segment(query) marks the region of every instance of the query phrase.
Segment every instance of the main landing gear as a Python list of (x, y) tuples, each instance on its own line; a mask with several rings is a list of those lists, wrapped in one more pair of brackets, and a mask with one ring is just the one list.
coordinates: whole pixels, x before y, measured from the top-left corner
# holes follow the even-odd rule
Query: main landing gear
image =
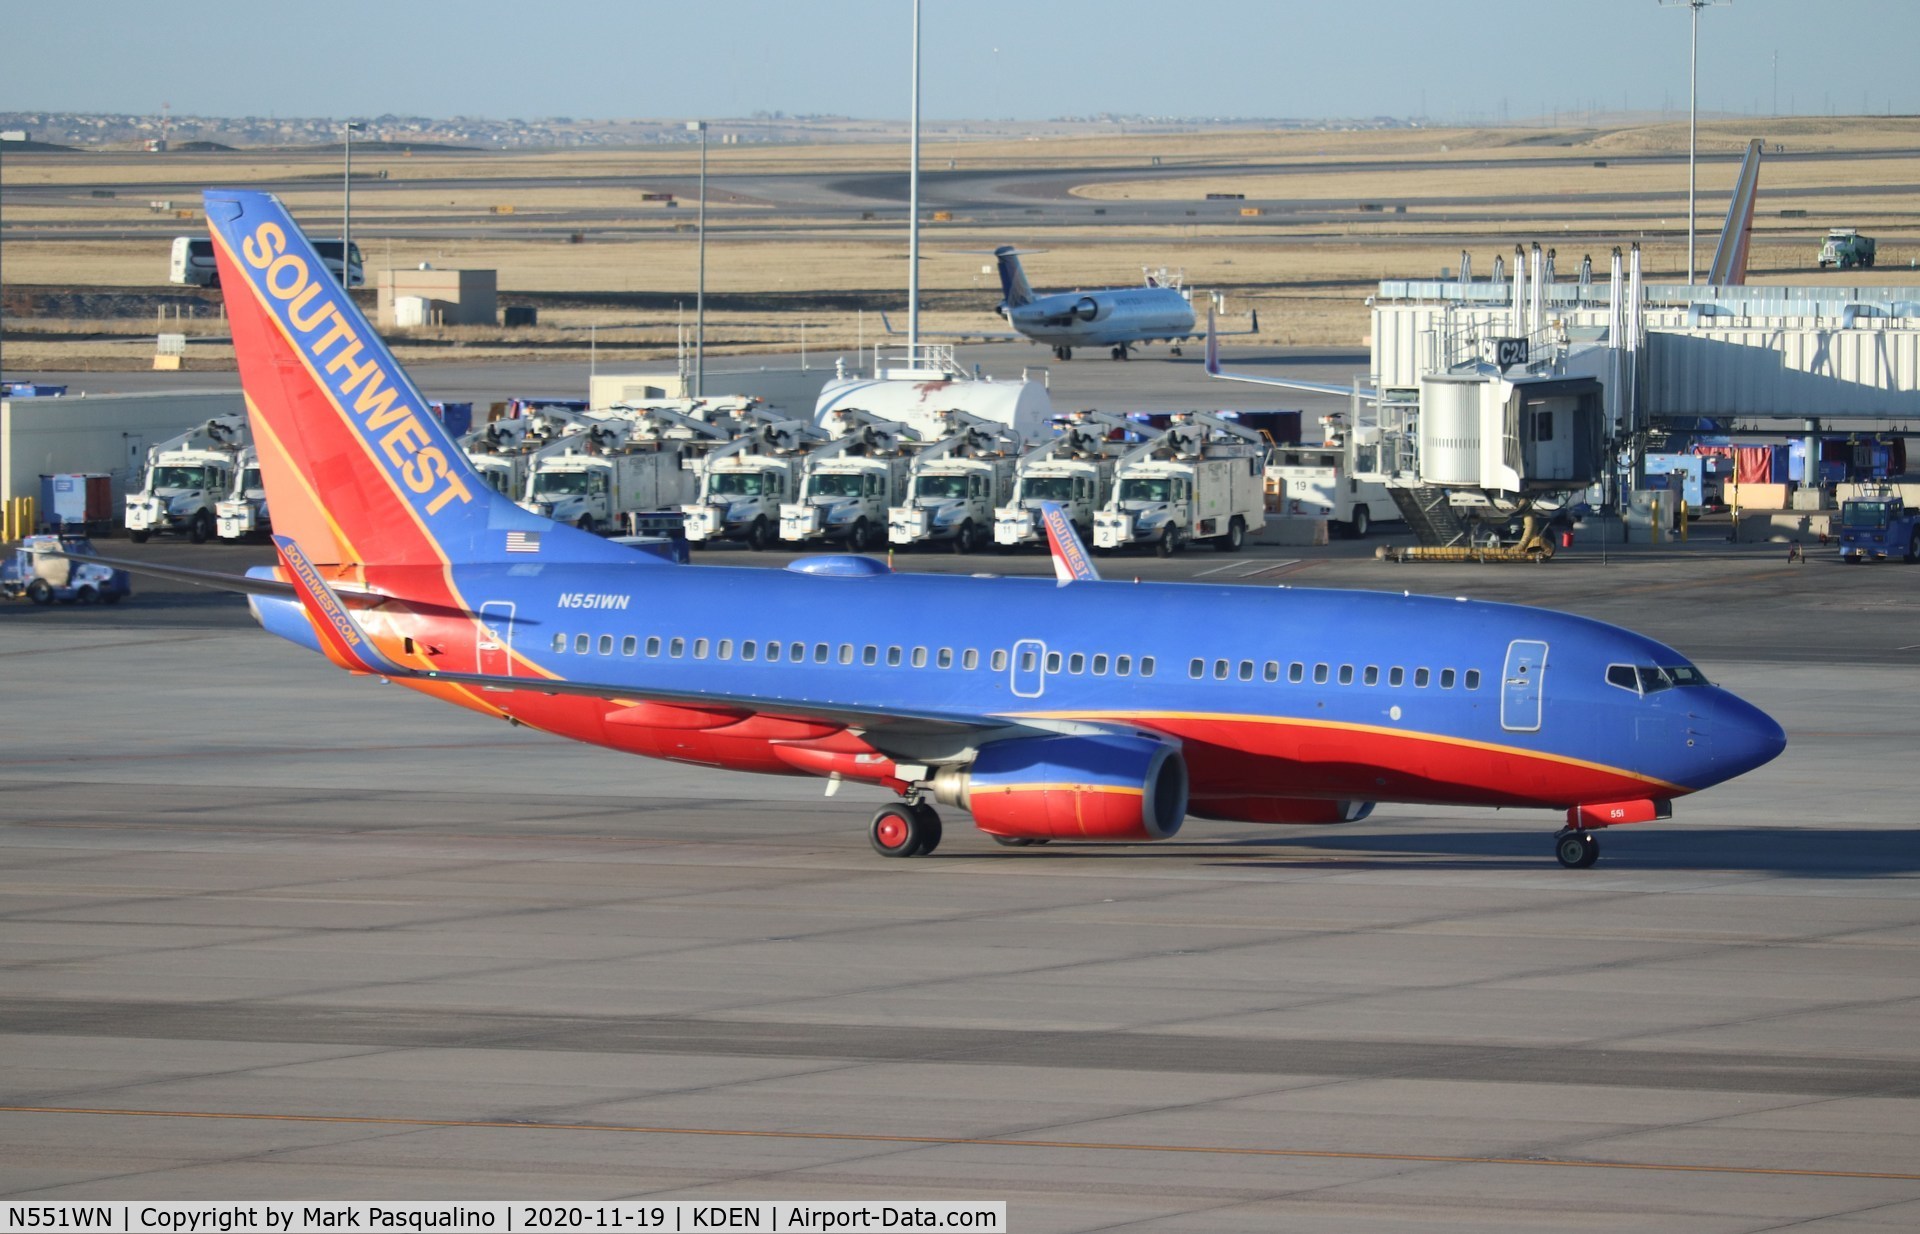
[(1563, 866), (1572, 869), (1584, 869), (1592, 867), (1599, 858), (1600, 850), (1597, 838), (1589, 831), (1565, 829), (1557, 834), (1555, 844), (1556, 857)]
[(884, 857), (897, 858), (931, 855), (942, 840), (942, 825), (939, 815), (928, 805), (916, 800), (888, 804), (877, 811), (870, 825), (869, 838), (873, 849)]
[(1123, 361), (1130, 359), (1130, 350), (1128, 344), (1122, 343), (1113, 347), (1110, 354), (1112, 359)]
[(1055, 346), (1052, 350), (1055, 358), (1061, 361), (1070, 361), (1072, 358), (1072, 348), (1068, 346)]

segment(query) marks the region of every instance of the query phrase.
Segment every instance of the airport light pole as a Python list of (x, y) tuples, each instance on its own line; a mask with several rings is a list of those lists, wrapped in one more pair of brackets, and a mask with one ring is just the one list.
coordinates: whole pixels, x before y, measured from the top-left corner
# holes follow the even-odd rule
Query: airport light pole
[(1697, 64), (1699, 12), (1702, 8), (1722, 4), (1730, 4), (1732, 0), (1659, 0), (1663, 7), (1685, 6), (1690, 10), (1691, 22), (1690, 61), (1688, 227), (1687, 258), (1687, 283), (1692, 286), (1695, 282), (1696, 212), (1697, 180)]
[(696, 300), (695, 362), (693, 396), (697, 398), (704, 396), (704, 319), (705, 227), (708, 126), (705, 120), (687, 121), (686, 129), (700, 134), (699, 196), (697, 224), (698, 238), (698, 276)]
[(351, 292), (351, 149), (352, 135), (356, 132), (365, 130), (365, 124), (349, 121), (344, 124), (343, 227), (341, 257), (342, 268), (340, 278), (343, 288)]
[(908, 365), (917, 368), (920, 295), (919, 223), (920, 126), (919, 121), (920, 93), (920, 0), (913, 1), (911, 72), (909, 211), (910, 237), (909, 268)]

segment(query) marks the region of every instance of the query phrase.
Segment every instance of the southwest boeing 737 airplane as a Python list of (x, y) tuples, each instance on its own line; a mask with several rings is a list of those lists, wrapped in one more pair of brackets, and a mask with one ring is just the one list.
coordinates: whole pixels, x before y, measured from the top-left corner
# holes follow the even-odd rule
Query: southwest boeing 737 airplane
[[(1195, 331), (1196, 318), (1190, 301), (1178, 287), (1166, 285), (1150, 275), (1138, 286), (1035, 295), (1018, 260), (1023, 252), (1009, 245), (993, 249), (1004, 297), (997, 309), (1017, 334), (949, 332), (943, 334), (921, 331), (921, 338), (948, 337), (984, 341), (1026, 339), (1050, 346), (1056, 359), (1071, 360), (1074, 347), (1108, 347), (1113, 360), (1129, 360), (1132, 346), (1156, 341), (1177, 344), (1188, 339), (1211, 337), (1214, 327), (1210, 319), (1208, 332)], [(1257, 313), (1251, 315), (1250, 329), (1233, 334), (1258, 333)], [(900, 334), (884, 316), (883, 323), (891, 334)], [(1171, 354), (1181, 354), (1176, 344)]]
[(1002, 844), (1166, 840), (1191, 816), (1259, 823), (1336, 823), (1364, 818), (1377, 801), (1562, 810), (1559, 861), (1585, 867), (1597, 857), (1596, 829), (1669, 817), (1669, 802), (1761, 766), (1784, 749), (1782, 728), (1662, 644), (1589, 619), (1517, 606), (1375, 593), (1100, 581), (1060, 511), (1050, 511), (1057, 580), (902, 575), (867, 557), (814, 556), (781, 570), (680, 565), (528, 513), (478, 479), (398, 364), (273, 196), (211, 190), (206, 203), (248, 409), (274, 519), (280, 564), (237, 576), (180, 570), (155, 571), (246, 592), (262, 626), (352, 672), (380, 677), (485, 715), (622, 751), (709, 767), (870, 782), (898, 795), (871, 818), (871, 846), (889, 858), (931, 854), (943, 838), (937, 804), (970, 812), (976, 826)]

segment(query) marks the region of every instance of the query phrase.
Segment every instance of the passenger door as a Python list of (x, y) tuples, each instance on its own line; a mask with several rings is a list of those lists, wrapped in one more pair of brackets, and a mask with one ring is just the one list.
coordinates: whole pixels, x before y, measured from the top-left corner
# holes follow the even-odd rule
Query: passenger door
[(1501, 702), (1501, 722), (1504, 729), (1517, 732), (1535, 732), (1541, 728), (1543, 682), (1549, 645), (1536, 641), (1516, 640), (1510, 643), (1504, 668)]
[(491, 601), (483, 604), (477, 629), (477, 652), (478, 672), (484, 675), (512, 676), (512, 625), (515, 606), (510, 602)]

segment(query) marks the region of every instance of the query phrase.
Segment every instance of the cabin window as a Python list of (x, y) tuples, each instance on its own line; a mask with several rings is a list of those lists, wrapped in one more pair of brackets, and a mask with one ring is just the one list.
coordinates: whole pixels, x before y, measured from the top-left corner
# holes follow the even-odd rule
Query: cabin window
[(917, 646), (912, 649), (911, 664), (913, 668), (922, 668), (926, 666), (928, 657), (928, 650), (923, 646)]
[(1190, 677), (1196, 679), (1203, 678), (1205, 669), (1205, 663), (1203, 659), (1195, 658), (1190, 661)]
[(1640, 694), (1638, 675), (1634, 666), (1622, 664), (1609, 665), (1606, 671), (1606, 679), (1609, 684), (1635, 694)]
[(552, 650), (557, 653), (565, 653), (567, 648), (568, 636), (564, 633), (556, 633), (553, 639)]
[(1155, 669), (1155, 658), (1151, 656), (1147, 656), (1141, 658), (1140, 665), (1140, 675), (1144, 677), (1153, 677)]
[(1368, 665), (1363, 672), (1363, 684), (1369, 686), (1375, 686), (1379, 684), (1380, 672), (1378, 666)]
[(1253, 680), (1255, 672), (1254, 662), (1250, 660), (1241, 660), (1239, 664), (1238, 674), (1241, 681), (1249, 681)]
[(1102, 676), (1106, 674), (1108, 669), (1109, 657), (1104, 654), (1095, 654), (1091, 661), (1091, 670), (1094, 676)]
[(750, 662), (756, 659), (758, 651), (756, 640), (742, 640), (740, 651), (741, 660)]
[(1455, 670), (1451, 668), (1445, 668), (1440, 672), (1439, 683), (1441, 689), (1451, 689), (1455, 686), (1456, 676)]
[(1072, 653), (1068, 660), (1068, 668), (1070, 673), (1077, 675), (1084, 673), (1086, 666), (1086, 656), (1082, 653)]
[(850, 665), (854, 662), (855, 654), (855, 647), (850, 644), (840, 644), (838, 654), (838, 662), (843, 665)]
[(878, 663), (879, 651), (877, 645), (867, 644), (862, 648), (862, 664), (866, 666), (873, 666)]
[(610, 635), (601, 635), (598, 640), (598, 653), (602, 655), (608, 655), (612, 653), (614, 646), (614, 636)]
[(1480, 684), (1480, 674), (1479, 670), (1470, 670), (1465, 671), (1464, 682), (1465, 689), (1470, 691), (1477, 690)]
[(1416, 688), (1427, 688), (1430, 681), (1430, 672), (1426, 667), (1416, 668), (1414, 675), (1414, 684)]
[(1008, 653), (1002, 649), (996, 649), (991, 652), (990, 665), (992, 671), (998, 672), (1006, 670), (1008, 663)]
[(897, 645), (890, 645), (887, 650), (887, 658), (886, 662), (889, 667), (899, 667), (903, 661), (903, 648)]
[(1403, 686), (1405, 678), (1405, 669), (1400, 666), (1392, 666), (1389, 671), (1389, 685), (1396, 688)]
[(1230, 662), (1225, 659), (1215, 659), (1213, 667), (1213, 677), (1217, 680), (1224, 680), (1228, 678), (1230, 669)]
[(1305, 678), (1305, 665), (1301, 662), (1293, 662), (1289, 665), (1288, 674), (1288, 682), (1296, 684), (1302, 683)]
[[(800, 664), (805, 662), (806, 656), (806, 645), (802, 642), (795, 641), (788, 645), (788, 659), (790, 663)], [(822, 643), (821, 647), (824, 653), (824, 645)]]
[(1031, 673), (1036, 667), (1036, 652), (1030, 650), (1023, 650), (1020, 659), (1020, 670), (1024, 673)]
[(1278, 662), (1272, 661), (1266, 661), (1263, 668), (1263, 677), (1266, 682), (1278, 682), (1280, 675), (1280, 666)]
[(1351, 665), (1344, 664), (1340, 666), (1338, 681), (1343, 686), (1352, 684), (1354, 680), (1354, 667)]
[(630, 635), (623, 638), (621, 644), (621, 655), (630, 657), (636, 655), (638, 648), (638, 641), (636, 637)]
[(733, 639), (720, 639), (717, 645), (716, 658), (723, 661), (731, 660), (733, 651)]
[(1062, 652), (1052, 651), (1047, 654), (1046, 661), (1046, 673), (1051, 674), (1059, 674), (1062, 670)]
[(576, 636), (574, 643), (574, 649), (576, 654), (587, 654), (590, 650), (591, 639), (589, 635), (583, 633)]
[(1330, 680), (1331, 672), (1330, 666), (1325, 663), (1318, 663), (1314, 666), (1313, 679), (1314, 683), (1324, 685)]
[(978, 653), (976, 649), (969, 648), (965, 650), (962, 659), (962, 668), (969, 671), (977, 669), (978, 663)]
[(776, 662), (781, 659), (782, 651), (782, 645), (779, 641), (769, 640), (765, 645), (765, 658), (767, 662)]
[(1120, 655), (1115, 658), (1114, 672), (1116, 676), (1126, 677), (1130, 675), (1132, 666), (1132, 657), (1125, 655)]
[(693, 644), (693, 658), (706, 660), (710, 645), (709, 640), (705, 638), (697, 638)]
[(936, 655), (936, 665), (942, 669), (950, 669), (953, 664), (953, 653), (951, 649), (943, 647), (939, 649)]
[(831, 646), (826, 643), (817, 643), (814, 647), (813, 659), (815, 663), (820, 664), (828, 663), (831, 655)]

